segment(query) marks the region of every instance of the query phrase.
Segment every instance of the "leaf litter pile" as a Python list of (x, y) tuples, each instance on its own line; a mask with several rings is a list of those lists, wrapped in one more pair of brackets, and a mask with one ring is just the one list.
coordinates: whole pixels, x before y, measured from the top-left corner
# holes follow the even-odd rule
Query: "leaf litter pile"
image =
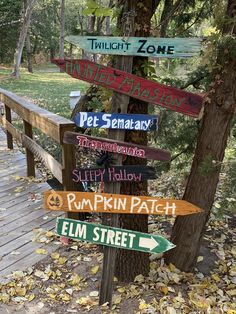
[[(176, 314), (189, 313), (219, 313), (236, 314), (236, 238), (235, 215), (217, 219), (212, 216), (204, 239), (197, 266), (194, 273), (183, 273), (172, 265), (165, 265), (161, 256), (156, 254), (150, 255), (150, 269), (149, 276), (138, 275), (131, 284), (121, 283), (114, 277), (113, 305), (110, 310), (107, 304), (101, 306), (98, 305), (103, 255), (97, 245), (78, 241), (73, 241), (67, 246), (61, 244), (53, 233), (42, 229), (37, 232), (33, 241), (47, 243), (54, 242), (59, 248), (53, 253), (48, 252), (47, 248), (35, 250), (35, 254), (42, 254), (46, 256), (44, 260), (24, 271), (16, 271), (0, 281), (0, 313), (47, 313), (51, 314), (70, 313), (150, 313)], [(174, 219), (169, 219), (168, 223), (162, 218), (150, 220), (149, 233), (157, 233), (169, 237), (167, 233)]]

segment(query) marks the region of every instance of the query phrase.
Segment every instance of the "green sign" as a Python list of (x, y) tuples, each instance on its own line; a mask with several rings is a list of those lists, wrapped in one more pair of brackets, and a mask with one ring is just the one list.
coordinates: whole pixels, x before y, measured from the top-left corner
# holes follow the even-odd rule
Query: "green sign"
[(164, 252), (171, 249), (175, 247), (175, 245), (164, 238), (160, 236), (137, 232), (135, 231), (110, 227), (103, 225), (89, 223), (71, 219), (57, 218), (57, 223), (56, 230), (58, 235), (90, 242), (103, 245), (110, 246), (118, 248), (127, 249), (146, 252), (151, 253), (157, 253)]

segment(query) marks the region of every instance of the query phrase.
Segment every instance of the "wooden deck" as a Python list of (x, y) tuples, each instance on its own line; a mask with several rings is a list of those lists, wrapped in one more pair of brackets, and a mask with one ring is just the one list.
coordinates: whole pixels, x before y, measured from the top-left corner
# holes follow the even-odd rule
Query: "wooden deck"
[(20, 152), (15, 146), (15, 150), (7, 150), (6, 136), (0, 126), (0, 229), (1, 233), (0, 242), (0, 277), (7, 275), (16, 270), (23, 270), (33, 265), (45, 257), (45, 255), (35, 253), (36, 248), (45, 248), (49, 253), (56, 249), (56, 245), (51, 243), (46, 244), (32, 241), (35, 236), (36, 229), (51, 230), (55, 229), (55, 218), (63, 213), (59, 212), (51, 212), (43, 209), (43, 200), (42, 192), (51, 188), (47, 183), (30, 182), (26, 175), (26, 164), (25, 155)]

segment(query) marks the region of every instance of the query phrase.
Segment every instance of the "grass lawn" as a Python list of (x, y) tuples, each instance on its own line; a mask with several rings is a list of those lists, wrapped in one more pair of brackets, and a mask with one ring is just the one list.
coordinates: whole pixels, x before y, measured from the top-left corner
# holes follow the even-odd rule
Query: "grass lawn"
[(25, 69), (21, 69), (21, 75), (20, 79), (10, 78), (11, 68), (0, 67), (0, 87), (25, 97), (41, 107), (69, 119), (72, 111), (69, 106), (69, 95), (71, 91), (81, 90), (82, 95), (89, 85), (82, 81), (72, 78), (67, 74), (58, 72), (58, 67), (50, 64), (48, 67), (44, 66), (36, 68), (33, 74), (29, 73)]

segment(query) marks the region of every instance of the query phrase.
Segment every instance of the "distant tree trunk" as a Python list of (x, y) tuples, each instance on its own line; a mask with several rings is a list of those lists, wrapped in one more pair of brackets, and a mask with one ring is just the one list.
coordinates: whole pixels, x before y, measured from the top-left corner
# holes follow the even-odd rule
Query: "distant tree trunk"
[(235, 56), (236, 46), (235, 42), (236, 28), (235, 18), (236, 18), (236, 0), (228, 0), (228, 4), (224, 20), (225, 22), (221, 44), (218, 48), (218, 55), (212, 76), (213, 80), (208, 94), (208, 98), (205, 102), (205, 108), (198, 136), (196, 149), (189, 178), (187, 184), (183, 199), (192, 203), (205, 210), (200, 214), (177, 217), (172, 232), (171, 241), (176, 244), (176, 248), (170, 251), (165, 254), (166, 262), (171, 263), (183, 271), (192, 271), (196, 264), (202, 238), (204, 234), (207, 222), (209, 218), (211, 208), (213, 203), (219, 177), (221, 166), (223, 160), (228, 138), (230, 133), (230, 127), (236, 108), (236, 60)]
[(169, 17), (171, 10), (173, 7), (173, 0), (165, 0), (164, 7), (164, 8), (161, 15), (160, 28), (160, 37), (165, 37), (170, 17)]
[(31, 46), (30, 35), (29, 30), (28, 30), (26, 38), (26, 43), (27, 59), (27, 64), (28, 72), (33, 73), (32, 58), (32, 51)]
[[(65, 0), (61, 0), (60, 13), (60, 42), (59, 55), (60, 59), (64, 59), (64, 46), (65, 28)], [(60, 72), (64, 72), (63, 69), (60, 69)]]
[[(135, 251), (119, 249), (117, 253), (116, 268), (116, 272), (115, 274), (119, 281), (130, 282), (139, 274), (147, 275), (149, 271), (149, 255), (146, 253)], [(135, 14), (136, 12), (135, 21), (135, 25), (139, 25), (139, 30), (135, 31), (135, 36), (140, 37), (148, 37), (150, 33), (151, 18), (155, 11), (160, 1), (145, 0), (143, 2), (143, 7), (138, 6), (138, 2), (135, 2)], [(148, 215), (138, 215), (120, 214), (120, 222), (121, 228), (143, 232), (148, 232)], [(134, 195), (147, 195), (147, 181), (145, 182), (131, 182), (121, 183), (121, 194)], [(130, 142), (143, 145), (147, 145), (147, 133), (143, 131), (125, 131), (125, 142)], [(148, 114), (148, 104), (145, 102), (131, 98), (128, 107), (128, 113), (139, 113)], [(127, 156), (125, 160), (124, 164), (134, 165), (135, 164), (145, 165), (147, 161), (144, 159)], [(148, 58), (139, 57), (135, 57), (133, 67), (138, 67), (140, 70), (142, 64)], [(129, 27), (129, 23), (127, 23), (127, 27)]]
[(37, 0), (28, 0), (27, 2), (27, 6), (24, 11), (23, 17), (23, 21), (22, 23), (20, 32), (17, 44), (16, 51), (14, 57), (14, 66), (13, 71), (11, 75), (17, 78), (21, 77), (20, 76), (20, 69), (19, 71), (21, 61), (22, 53), (29, 25), (30, 25), (30, 21), (32, 13), (34, 6), (35, 5)]

